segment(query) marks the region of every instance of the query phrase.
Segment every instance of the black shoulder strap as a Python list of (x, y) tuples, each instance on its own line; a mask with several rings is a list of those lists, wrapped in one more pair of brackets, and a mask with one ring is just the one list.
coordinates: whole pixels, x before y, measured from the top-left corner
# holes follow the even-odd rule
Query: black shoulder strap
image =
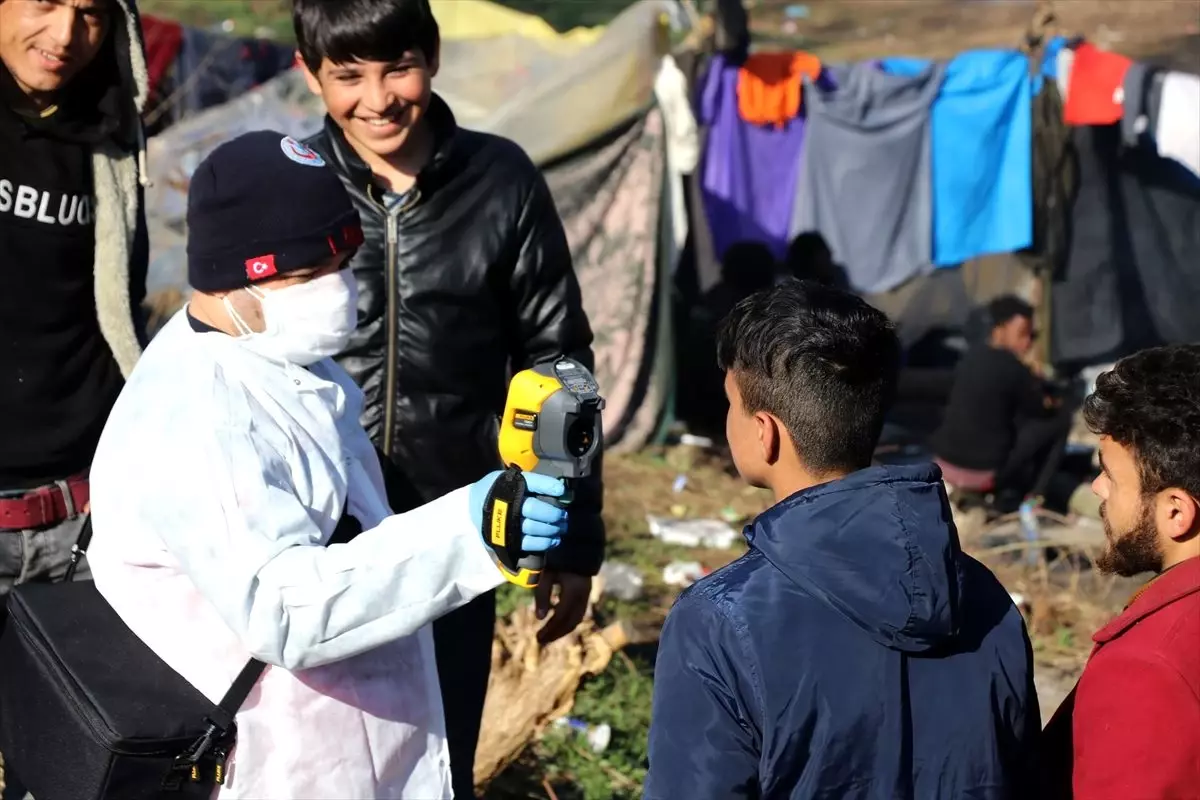
[(72, 546), (69, 563), (63, 578), (64, 582), (72, 582), (81, 558), (85, 555), (92, 536), (92, 520), (89, 512), (87, 513), (76, 541)]
[(225, 731), (232, 729), (237, 712), (244, 703), (266, 666), (264, 662), (252, 658), (248, 661), (223, 697), (214, 711), (211, 721)]
[(172, 767), (164, 777), (162, 786), (165, 791), (177, 792), (187, 782), (202, 782), (201, 764), (210, 764), (213, 769), (213, 778), (218, 785), (224, 782), (226, 762), (230, 750), (236, 743), (236, 714), (267, 665), (256, 659), (251, 659), (243, 668), (220, 702), (205, 719), (205, 730), (193, 743), (175, 757)]

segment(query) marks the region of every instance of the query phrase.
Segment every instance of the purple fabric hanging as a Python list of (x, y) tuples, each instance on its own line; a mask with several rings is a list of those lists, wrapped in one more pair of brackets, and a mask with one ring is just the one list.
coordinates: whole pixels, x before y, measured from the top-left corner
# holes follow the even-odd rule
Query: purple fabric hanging
[(783, 127), (752, 125), (739, 117), (737, 93), (739, 66), (728, 63), (722, 54), (712, 56), (703, 84), (699, 105), (700, 122), (709, 129), (702, 164), (702, 195), (717, 257), (721, 258), (729, 245), (745, 240), (763, 242), (781, 259), (786, 249), (806, 123), (801, 115)]

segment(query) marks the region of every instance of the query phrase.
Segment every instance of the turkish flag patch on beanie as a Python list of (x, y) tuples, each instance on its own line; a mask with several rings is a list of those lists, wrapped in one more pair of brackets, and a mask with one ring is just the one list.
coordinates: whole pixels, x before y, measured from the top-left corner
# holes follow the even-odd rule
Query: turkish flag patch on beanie
[(274, 254), (269, 254), (245, 260), (246, 274), (247, 278), (253, 281), (261, 280), (276, 275), (277, 271)]

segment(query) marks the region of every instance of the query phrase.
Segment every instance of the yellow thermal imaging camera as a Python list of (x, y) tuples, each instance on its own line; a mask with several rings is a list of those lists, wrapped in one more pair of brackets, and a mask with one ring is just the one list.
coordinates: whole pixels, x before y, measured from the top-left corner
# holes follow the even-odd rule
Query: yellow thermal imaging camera
[(566, 492), (561, 498), (541, 497), (543, 501), (562, 507), (570, 506), (575, 481), (589, 475), (594, 461), (602, 449), (602, 429), (601, 414), (604, 404), (594, 377), (581, 363), (561, 356), (517, 373), (510, 383), (506, 406), (499, 428), (499, 453), (506, 469), (494, 484), (484, 505), (484, 534), (502, 571), (510, 582), (526, 588), (537, 586), (544, 564), (544, 555), (522, 552), (521, 509), (528, 494), (523, 472), (537, 473), (561, 479), (566, 483)]

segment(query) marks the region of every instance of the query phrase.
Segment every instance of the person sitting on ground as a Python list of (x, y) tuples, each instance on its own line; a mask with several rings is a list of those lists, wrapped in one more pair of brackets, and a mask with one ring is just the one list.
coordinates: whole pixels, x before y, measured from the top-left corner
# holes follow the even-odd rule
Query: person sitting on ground
[(1047, 727), (1045, 760), (1056, 782), (1047, 787), (1046, 797), (1072, 797), (1078, 800), (1117, 798), (1168, 800), (1196, 797), (1200, 790), (1200, 344), (1185, 344), (1145, 350), (1122, 360), (1097, 380), (1095, 392), (1084, 401), (1084, 419), (1090, 430), (1099, 435), (1102, 472), (1092, 485), (1099, 499), (1108, 545), (1095, 564), (1102, 572), (1128, 577), (1153, 572), (1152, 581), (1135, 594), (1123, 612), (1094, 635), (1095, 647), (1075, 691), (1060, 707)]
[(1013, 510), (1026, 495), (1043, 493), (1064, 449), (1071, 425), (1070, 411), (1058, 410), (1056, 401), (1045, 389), (1043, 382), (1023, 361), (1034, 343), (1033, 308), (1022, 299), (1007, 294), (992, 301), (988, 307), (989, 336), (986, 342), (971, 349), (957, 365), (942, 423), (931, 439), (933, 452), (946, 467), (990, 474), (1000, 509)]
[(761, 242), (746, 240), (733, 243), (724, 253), (721, 267), (722, 281), (728, 292), (728, 309), (745, 297), (757, 291), (771, 286), (775, 283), (778, 267), (778, 262), (768, 246)]
[(819, 232), (813, 231), (799, 234), (790, 242), (784, 261), (784, 270), (787, 275), (800, 279), (816, 281), (825, 285), (847, 290), (851, 288), (844, 268), (837, 264), (826, 240)]
[[(238, 741), (217, 798), (449, 798), (451, 779), (431, 627), (433, 620), (504, 582), (481, 533), (482, 510), (498, 471), (403, 515), (391, 513), (380, 460), (359, 420), (364, 394), (330, 357), (342, 351), (356, 326), (356, 285), (345, 264), (363, 240), (360, 219), (336, 172), (313, 151), (279, 132), (248, 133), (218, 147), (200, 164), (190, 184), (187, 213), (190, 302), (157, 335), (133, 371), (103, 431), (91, 472), (94, 537), (88, 553), (97, 589), (141, 640), (215, 704), (252, 656), (269, 665), (236, 717)], [(556, 546), (566, 526), (565, 512), (532, 497), (522, 505), (525, 550), (546, 551)], [(533, 494), (562, 495), (562, 481), (529, 474), (528, 487)]]
[(807, 281), (790, 281), (740, 302), (723, 324), (717, 352), (730, 402), (726, 433), (735, 466), (748, 484), (770, 490), (776, 502), (747, 528), (748, 554), (685, 590), (667, 618), (657, 657), (645, 798), (910, 798), (956, 800), (1026, 797), (1040, 721), (1030, 644), (1020, 612), (989, 570), (962, 552), (935, 466), (872, 466), (872, 455), (896, 387), (901, 345), (887, 317), (853, 294)]

